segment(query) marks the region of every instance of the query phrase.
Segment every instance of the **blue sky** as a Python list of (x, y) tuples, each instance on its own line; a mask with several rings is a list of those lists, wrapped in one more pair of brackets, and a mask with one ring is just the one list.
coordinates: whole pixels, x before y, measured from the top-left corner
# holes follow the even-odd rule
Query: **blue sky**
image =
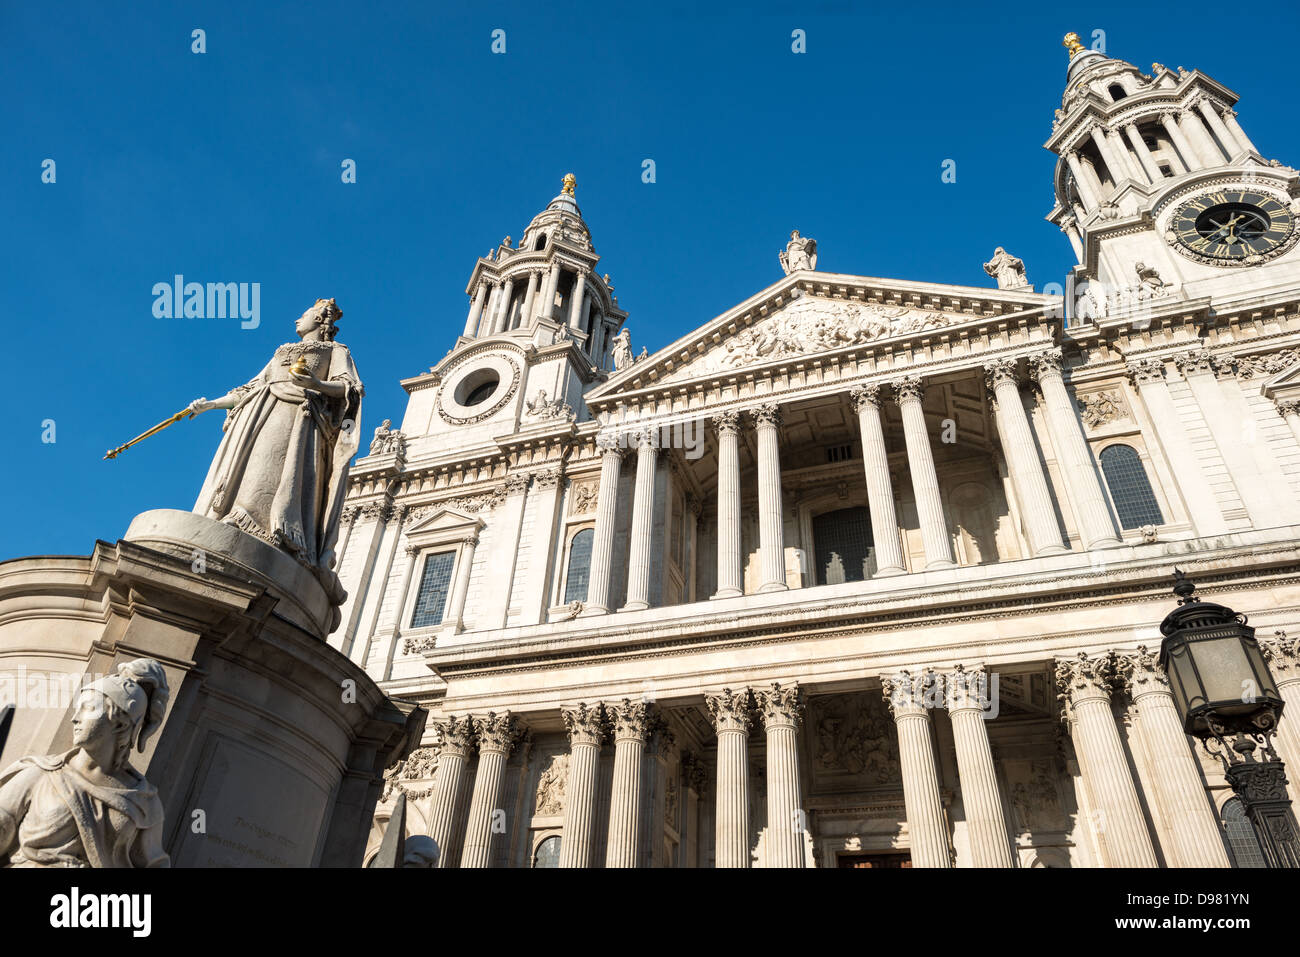
[[(220, 436), (220, 412), (180, 424), (107, 463), (101, 455), (201, 395), (214, 397), (252, 377), (292, 332), (292, 320), (319, 296), (336, 297), (345, 313), (339, 339), (350, 346), (366, 385), (364, 436), (384, 416), (400, 420), (405, 398), (397, 380), (425, 370), (447, 352), (465, 322), (465, 283), (475, 260), (508, 233), (516, 237), (572, 170), (601, 264), (613, 279), (637, 349), (659, 347), (781, 277), (776, 255), (792, 227), (817, 239), (823, 270), (990, 286), (981, 266), (997, 244), (1024, 258), (1033, 283), (1060, 282), (1072, 260), (1066, 239), (1042, 218), (1052, 205), (1053, 156), (1042, 148), (1065, 81), (1064, 32), (1104, 30), (1108, 52), (1147, 68), (1153, 60), (1205, 71), (1240, 94), (1240, 120), (1264, 155), (1300, 163), (1292, 58), (1279, 50), (1300, 24), (1298, 9), (1283, 3), (1245, 24), (1217, 5), (1091, 5), (1074, 13), (1050, 6), (895, 4), (883, 13), (865, 4), (547, 4), (305, 3), (0, 4), (0, 67), (7, 103), (0, 149), (0, 314), (5, 332), (0, 364), (10, 414), (0, 417), (1, 556), (89, 553), (96, 538), (116, 540), (140, 510), (191, 507)], [(155, 318), (151, 288), (179, 273), (191, 281), (261, 283), (261, 323)], [(340, 163), (356, 160), (357, 183), (342, 184)], [(492, 30), (506, 30), (506, 54), (491, 53)], [(792, 30), (806, 30), (807, 53), (791, 52)], [(206, 54), (191, 53), (193, 29), (206, 30)], [(956, 160), (957, 182), (941, 182), (943, 160)], [(55, 159), (56, 183), (40, 182), (44, 159)], [(643, 159), (656, 161), (656, 183), (641, 182)], [(56, 442), (43, 442), (44, 421), (54, 420)]]

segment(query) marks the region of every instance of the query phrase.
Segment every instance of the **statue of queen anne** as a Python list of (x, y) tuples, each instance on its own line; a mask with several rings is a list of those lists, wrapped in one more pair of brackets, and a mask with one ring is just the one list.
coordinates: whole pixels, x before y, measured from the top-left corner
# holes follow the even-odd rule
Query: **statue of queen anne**
[(227, 409), (223, 437), (193, 511), (234, 526), (293, 555), (314, 570), (337, 605), (343, 601), (342, 589), (333, 573), (334, 552), (350, 460), (358, 448), (363, 385), (348, 349), (334, 340), (342, 313), (334, 299), (320, 299), (295, 322), (300, 342), (281, 345), (257, 377), (217, 400), (195, 399), (188, 408), (196, 413), (212, 409)]

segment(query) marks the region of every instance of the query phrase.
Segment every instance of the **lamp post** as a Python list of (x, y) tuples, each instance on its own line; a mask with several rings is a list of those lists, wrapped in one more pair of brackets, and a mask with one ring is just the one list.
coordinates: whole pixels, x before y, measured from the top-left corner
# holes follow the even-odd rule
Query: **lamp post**
[(1300, 833), (1287, 793), (1285, 767), (1273, 748), (1272, 739), (1284, 705), (1245, 615), (1221, 605), (1202, 601), (1194, 594), (1195, 586), (1176, 568), (1174, 590), (1180, 605), (1161, 622), (1162, 642), (1159, 662), (1165, 671), (1185, 732), (1200, 739), (1206, 750), (1221, 760), (1226, 779), (1241, 802), (1269, 867), (1300, 867)]

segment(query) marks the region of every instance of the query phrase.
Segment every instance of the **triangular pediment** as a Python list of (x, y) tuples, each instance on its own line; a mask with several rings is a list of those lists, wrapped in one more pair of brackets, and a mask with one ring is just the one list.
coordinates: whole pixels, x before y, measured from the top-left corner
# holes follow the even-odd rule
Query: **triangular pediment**
[(837, 352), (877, 341), (901, 340), (998, 316), (1004, 317), (1041, 311), (1058, 304), (1060, 298), (1024, 290), (1004, 290), (899, 281), (801, 271), (759, 293), (668, 346), (617, 372), (588, 398), (592, 399), (639, 387), (709, 379), (773, 362)]
[(1281, 353), (1268, 356), (1260, 360), (1261, 365), (1271, 360), (1279, 364), (1285, 363), (1285, 368), (1262, 383), (1260, 390), (1261, 394), (1267, 397), (1280, 400), (1289, 400), (1300, 399), (1300, 356), (1282, 354)]
[(440, 508), (416, 522), (406, 530), (408, 538), (438, 537), (444, 534), (448, 535), (477, 533), (485, 524), (482, 520), (474, 516), (448, 508)]

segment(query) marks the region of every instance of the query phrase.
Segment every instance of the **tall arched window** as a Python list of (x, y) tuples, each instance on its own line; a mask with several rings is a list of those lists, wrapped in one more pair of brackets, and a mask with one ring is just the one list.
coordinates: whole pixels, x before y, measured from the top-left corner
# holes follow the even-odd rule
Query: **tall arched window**
[(590, 565), (594, 536), (594, 528), (585, 528), (578, 532), (570, 542), (565, 591), (563, 603), (567, 604), (573, 601), (585, 601), (587, 597)]
[(538, 846), (533, 857), (533, 868), (558, 868), (559, 854), (562, 840), (560, 836), (556, 835), (545, 838)]
[(866, 562), (873, 543), (868, 510), (864, 507), (852, 507), (816, 515), (812, 520), (817, 584), (833, 584), (865, 580), (867, 576)]
[(1162, 525), (1164, 520), (1144, 467), (1136, 450), (1126, 445), (1111, 445), (1100, 453), (1100, 462), (1122, 529), (1138, 528), (1144, 525)]
[(1243, 868), (1262, 868), (1267, 866), (1253, 828), (1246, 816), (1240, 799), (1234, 797), (1225, 803), (1221, 813), (1221, 817), (1228, 843), (1237, 866)]

